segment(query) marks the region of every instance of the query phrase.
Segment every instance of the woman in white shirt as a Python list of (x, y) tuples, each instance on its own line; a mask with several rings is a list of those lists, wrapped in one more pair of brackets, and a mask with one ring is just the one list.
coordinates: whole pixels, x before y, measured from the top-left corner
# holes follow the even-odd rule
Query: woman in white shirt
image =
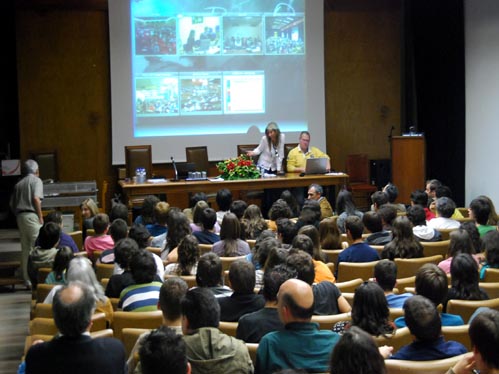
[(284, 156), (284, 151), (285, 135), (280, 132), (278, 125), (274, 122), (270, 122), (265, 129), (265, 134), (262, 138), (257, 148), (252, 151), (248, 151), (247, 155), (252, 157), (253, 156), (260, 155), (257, 163), (259, 167), (263, 169), (265, 173), (271, 173), (275, 174), (282, 170), (282, 164)]

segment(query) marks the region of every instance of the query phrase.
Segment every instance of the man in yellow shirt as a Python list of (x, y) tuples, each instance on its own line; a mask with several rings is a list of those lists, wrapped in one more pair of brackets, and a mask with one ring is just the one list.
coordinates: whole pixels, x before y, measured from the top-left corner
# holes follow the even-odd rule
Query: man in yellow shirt
[(291, 150), (288, 155), (287, 160), (287, 172), (293, 172), (300, 173), (305, 171), (306, 159), (311, 158), (328, 158), (327, 170), (330, 170), (330, 160), (329, 156), (320, 150), (316, 147), (310, 147), (310, 133), (307, 131), (301, 131), (299, 139), (299, 145)]

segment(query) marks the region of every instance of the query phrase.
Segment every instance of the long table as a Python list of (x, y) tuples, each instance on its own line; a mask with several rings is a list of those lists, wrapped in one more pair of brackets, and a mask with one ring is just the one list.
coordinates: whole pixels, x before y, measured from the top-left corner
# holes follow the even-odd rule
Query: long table
[(126, 203), (131, 211), (134, 200), (138, 199), (150, 194), (181, 194), (185, 195), (186, 202), (188, 193), (195, 192), (215, 192), (223, 188), (229, 189), (234, 194), (235, 191), (246, 191), (276, 188), (306, 187), (314, 183), (324, 186), (339, 186), (348, 184), (348, 175), (343, 173), (339, 173), (332, 175), (306, 175), (302, 177), (294, 173), (288, 173), (281, 176), (242, 180), (211, 180), (189, 181), (182, 180), (178, 181), (154, 182), (139, 183), (127, 182), (123, 180), (119, 181)]

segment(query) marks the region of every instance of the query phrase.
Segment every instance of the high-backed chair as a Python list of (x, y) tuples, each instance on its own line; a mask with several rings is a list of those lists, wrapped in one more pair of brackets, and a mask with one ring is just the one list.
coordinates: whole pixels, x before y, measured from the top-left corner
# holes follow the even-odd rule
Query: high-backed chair
[(499, 282), (499, 269), (491, 268), (487, 268), (485, 272), (485, 276), (483, 282)]
[(400, 294), (404, 292), (405, 288), (410, 287), (408, 288), (415, 287), (415, 276), (409, 276), (411, 277), (402, 278), (398, 278), (396, 282), (396, 288), (398, 289), (399, 293)]
[(385, 365), (387, 370), (387, 374), (444, 374), (459, 361), (464, 358), (466, 354), (459, 355), (449, 358), (437, 360), (423, 361), (400, 360), (390, 359), (385, 359)]
[(172, 274), (165, 274), (164, 277), (165, 280), (169, 278), (175, 278), (177, 277), (183, 279), (187, 284), (189, 288), (196, 287), (197, 287), (196, 276), (194, 275), (177, 275), (179, 276)]
[(256, 358), (258, 346), (258, 343), (245, 343), (245, 344), (248, 349), (249, 354), (254, 366), (256, 363)]
[(113, 275), (114, 265), (112, 264), (105, 264), (99, 263), (95, 265), (95, 270), (96, 276), (99, 281), (104, 278), (109, 278)]
[(463, 319), (465, 323), (468, 323), (471, 316), (479, 307), (488, 307), (492, 309), (499, 310), (499, 297), (494, 299), (486, 300), (466, 300), (450, 299), (447, 304), (447, 313), (460, 315)]
[(436, 255), (441, 255), (444, 259), (446, 255), (447, 255), (450, 243), (450, 239), (446, 239), (448, 240), (444, 240), (435, 242), (421, 242), (424, 248), (423, 253), (425, 257), (428, 257)]
[(451, 232), (457, 230), (456, 228), (451, 228), (453, 229), (437, 229), (438, 232), (440, 232), (442, 241), (447, 240), (449, 239), (450, 235)]
[(238, 322), (232, 322), (220, 321), (219, 326), (219, 330), (228, 335), (234, 337), (236, 336), (237, 326), (238, 328)]
[(373, 337), (379, 347), (384, 345), (393, 346), (394, 350), (392, 351), (396, 352), (402, 347), (408, 344), (412, 343), (413, 339), (408, 327), (405, 327), (395, 330), (394, 334), (387, 336), (383, 336)]
[(394, 260), (397, 266), (397, 276), (401, 278), (409, 277), (414, 275), (421, 266), (427, 263), (432, 263), (437, 264), (443, 260), (443, 255), (435, 255), (435, 256), (416, 258), (407, 259), (395, 258)]
[[(58, 330), (56, 326), (53, 318), (47, 318), (37, 317), (30, 321), (29, 326), (30, 335), (40, 334), (45, 335), (53, 335), (57, 334)], [(103, 330), (107, 329), (106, 317), (104, 313), (96, 313), (91, 317), (92, 325), (90, 331), (96, 331)]]
[(196, 166), (196, 171), (206, 171), (208, 174), (209, 168), (209, 163), (207, 147), (205, 146), (198, 146), (194, 147), (185, 147), (186, 157), (186, 161), (189, 163), (194, 163)]
[(246, 256), (237, 256), (233, 257), (220, 257), (220, 259), (222, 263), (222, 267), (223, 271), (228, 270), (229, 270), (231, 264), (237, 260), (246, 259)]
[[(237, 145), (237, 156), (242, 155), (240, 154), (247, 155), (245, 154), (249, 151), (253, 151), (257, 146), (258, 148), (258, 144), (246, 144), (242, 145)], [(258, 159), (259, 156), (253, 156), (252, 158), (255, 164), (257, 163)]]
[(124, 344), (126, 353), (126, 357), (129, 357), (132, 350), (136, 343), (138, 339), (143, 333), (151, 331), (151, 329), (137, 328), (124, 328), (122, 331), (122, 336), (121, 340)]
[(136, 169), (140, 168), (144, 168), (146, 171), (146, 178), (152, 178), (152, 149), (151, 145), (135, 145), (131, 146), (125, 146), (125, 157), (126, 177), (131, 178), (136, 174)]
[(37, 277), (38, 283), (45, 283), (45, 281), (48, 275), (52, 270), (52, 268), (48, 267), (40, 267), (42, 268), (38, 268)]
[(479, 287), (484, 290), (491, 299), (498, 298), (499, 298), (499, 282), (479, 282)]
[(339, 254), (344, 250), (342, 249), (322, 249), (322, 252), (326, 255), (327, 259), (327, 262), (331, 262), (332, 263), (337, 264)]
[(343, 293), (344, 292), (351, 293), (355, 292), (355, 291), (359, 285), (363, 283), (363, 279), (359, 278), (358, 278), (356, 279), (355, 279), (343, 282), (336, 282), (335, 284), (339, 290)]
[(469, 334), (469, 326), (467, 323), (466, 325), (456, 326), (442, 326), (442, 334), (446, 341), (456, 341), (462, 344), (471, 352), (472, 350), (472, 346)]
[(114, 337), (122, 340), (122, 330), (125, 328), (134, 328), (153, 329), (157, 328), (162, 325), (163, 316), (161, 310), (145, 312), (131, 312), (117, 311), (113, 313), (113, 321), (112, 325), (114, 332)]
[(36, 303), (35, 306), (33, 314), (33, 318), (53, 318), (52, 305), (53, 304), (43, 303)]
[(70, 232), (67, 234), (74, 240), (77, 247), (80, 251), (83, 249), (83, 244), (82, 231), (80, 230), (76, 231)]
[(290, 151), (298, 146), (298, 143), (286, 143), (284, 146), (284, 152), (283, 165), (283, 169), (286, 173), (287, 171), (287, 158)]
[(41, 283), (39, 284), (38, 284), (35, 293), (36, 291), (36, 302), (38, 303), (42, 303), (55, 285), (56, 284), (50, 284)]
[(397, 318), (404, 316), (404, 309), (402, 308), (389, 308), (389, 319), (393, 321)]
[(32, 153), (31, 158), (37, 162), (39, 167), (39, 175), (42, 180), (49, 180), (58, 181), (58, 171), (57, 152), (54, 151), (50, 152)]
[(370, 169), (369, 160), (367, 154), (351, 154), (347, 156), (346, 165), (346, 172), (349, 176), (349, 188), (358, 208), (363, 209), (369, 209), (371, 202), (370, 198), (371, 194), (377, 191), (377, 186), (371, 184), (370, 177)]
[(351, 313), (340, 313), (342, 314), (330, 315), (313, 315), (311, 321), (319, 324), (319, 328), (322, 330), (331, 330), (332, 328), (337, 322), (342, 321), (350, 321), (351, 319)]
[(211, 244), (199, 244), (200, 255), (203, 255), (204, 253), (211, 252), (212, 250), (213, 245)]
[(365, 281), (366, 281), (373, 277), (375, 265), (380, 261), (373, 261), (371, 262), (356, 263), (350, 262), (340, 262), (338, 265), (337, 281), (342, 282), (358, 278), (360, 278)]

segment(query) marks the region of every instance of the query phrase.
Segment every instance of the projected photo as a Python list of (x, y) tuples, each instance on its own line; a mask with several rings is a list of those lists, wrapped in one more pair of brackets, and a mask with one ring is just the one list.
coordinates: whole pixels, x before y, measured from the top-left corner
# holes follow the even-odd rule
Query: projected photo
[(177, 53), (176, 40), (176, 17), (165, 18), (157, 17), (158, 18), (149, 17), (145, 18), (137, 18), (134, 23), (135, 29), (135, 55), (174, 55)]
[(250, 16), (246, 17), (227, 17), (223, 17), (223, 33), (224, 37), (223, 48), (223, 53), (226, 54), (236, 55), (243, 54), (263, 54), (262, 40), (263, 26), (262, 17), (254, 17)]
[(225, 89), (224, 94), (225, 99), (224, 101), (225, 105), (224, 112), (228, 114), (259, 113), (265, 113), (265, 90), (264, 71), (258, 72), (240, 72), (224, 73), (224, 85)]
[(178, 101), (178, 77), (159, 77), (147, 79), (141, 78), (135, 80), (136, 88), (136, 92), (135, 96), (136, 100), (136, 113), (138, 117), (177, 115), (179, 114)]
[(216, 55), (221, 53), (220, 26), (220, 17), (204, 16), (187, 16), (179, 18), (179, 38), (181, 45), (180, 53), (183, 55)]
[(222, 93), (221, 76), (195, 76), (189, 75), (191, 76), (180, 76), (180, 96), (181, 114), (184, 115), (188, 114), (191, 115), (222, 114)]
[(305, 53), (304, 17), (282, 16), (284, 17), (265, 17), (265, 34), (266, 38), (265, 43), (265, 50), (266, 54), (285, 55), (297, 55)]

